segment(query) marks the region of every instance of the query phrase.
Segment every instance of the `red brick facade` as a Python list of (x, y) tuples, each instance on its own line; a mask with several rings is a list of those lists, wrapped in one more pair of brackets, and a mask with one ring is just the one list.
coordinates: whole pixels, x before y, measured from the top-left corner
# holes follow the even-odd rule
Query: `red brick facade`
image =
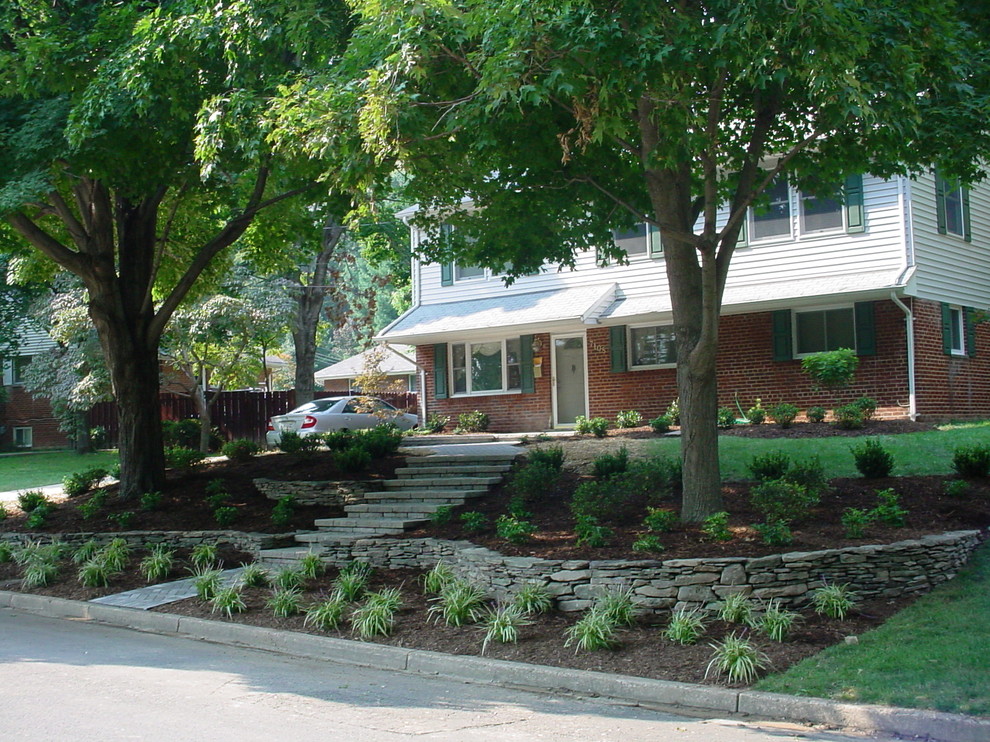
[(53, 418), (50, 404), (46, 398), (34, 398), (21, 385), (6, 386), (7, 400), (5, 405), (0, 405), (0, 420), (6, 428), (0, 438), (0, 448), (7, 450), (12, 449), (14, 437), (13, 429), (24, 427), (31, 428), (32, 448), (63, 448), (69, 445), (67, 437), (59, 429), (59, 422)]
[[(771, 312), (723, 316), (720, 327), (720, 349), (718, 364), (720, 405), (735, 408), (737, 398), (744, 411), (760, 398), (765, 408), (786, 401), (803, 409), (817, 405), (829, 408), (865, 395), (878, 400), (878, 418), (906, 417), (909, 413), (909, 397), (905, 314), (892, 301), (875, 302), (876, 355), (861, 357), (854, 385), (837, 394), (813, 389), (798, 360), (773, 361)], [(990, 416), (990, 325), (978, 325), (976, 333), (978, 352), (974, 358), (949, 356), (943, 353), (939, 303), (919, 300), (905, 300), (915, 313), (916, 394), (919, 417), (935, 419)], [(636, 409), (648, 419), (661, 414), (676, 396), (675, 369), (611, 372), (609, 327), (592, 327), (586, 333), (590, 415), (613, 419), (619, 410)], [(551, 363), (549, 335), (536, 335), (541, 348), (534, 356), (543, 357), (543, 376), (535, 380), (536, 393), (464, 397), (436, 400), (432, 374), (427, 380), (427, 411), (451, 416), (454, 425), (458, 414), (479, 409), (489, 414), (492, 432), (544, 430), (552, 425)], [(433, 346), (418, 346), (417, 361), (426, 368), (433, 369)]]

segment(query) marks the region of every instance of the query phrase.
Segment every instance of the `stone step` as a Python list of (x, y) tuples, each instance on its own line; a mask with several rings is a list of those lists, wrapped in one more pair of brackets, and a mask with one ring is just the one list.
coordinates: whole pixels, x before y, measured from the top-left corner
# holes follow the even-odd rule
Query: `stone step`
[(428, 517), (447, 503), (423, 502), (415, 500), (396, 503), (356, 504), (344, 507), (350, 519), (351, 514), (357, 515), (375, 513), (386, 515), (391, 518), (417, 518)]
[(428, 489), (415, 490), (394, 490), (367, 494), (363, 501), (369, 503), (406, 502), (415, 501), (443, 503), (460, 501), (482, 497), (488, 493), (488, 489), (458, 490)]
[(319, 553), (315, 550), (296, 546), (276, 549), (260, 550), (256, 561), (264, 565), (279, 567), (296, 563), (303, 557), (310, 553)]
[(407, 489), (448, 489), (489, 487), (502, 482), (502, 477), (473, 477), (452, 476), (448, 477), (416, 478), (383, 481), (386, 490)]
[(490, 434), (464, 434), (450, 435), (435, 434), (431, 435), (408, 436), (403, 439), (402, 443), (402, 447), (425, 447), (441, 445), (479, 443), (490, 443), (497, 440), (495, 436)]
[(405, 530), (428, 522), (428, 519), (420, 518), (415, 520), (394, 518), (371, 517), (355, 517), (318, 519), (314, 521), (316, 527), (321, 530), (332, 528), (342, 528), (352, 530), (396, 530), (400, 533)]
[(417, 478), (427, 478), (448, 475), (463, 477), (464, 476), (492, 476), (506, 473), (512, 469), (511, 463), (488, 465), (468, 465), (455, 467), (447, 466), (431, 466), (405, 467), (396, 469), (395, 474), (400, 479)]
[(408, 456), (406, 461), (407, 467), (459, 466), (485, 465), (512, 462), (521, 455), (521, 454), (454, 455)]

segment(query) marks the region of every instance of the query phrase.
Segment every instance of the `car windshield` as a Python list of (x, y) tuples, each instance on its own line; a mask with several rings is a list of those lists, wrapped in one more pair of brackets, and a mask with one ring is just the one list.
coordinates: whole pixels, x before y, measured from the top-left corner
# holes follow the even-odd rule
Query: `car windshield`
[(324, 398), (311, 401), (292, 410), (290, 414), (297, 413), (324, 412), (328, 410), (342, 399), (340, 398)]

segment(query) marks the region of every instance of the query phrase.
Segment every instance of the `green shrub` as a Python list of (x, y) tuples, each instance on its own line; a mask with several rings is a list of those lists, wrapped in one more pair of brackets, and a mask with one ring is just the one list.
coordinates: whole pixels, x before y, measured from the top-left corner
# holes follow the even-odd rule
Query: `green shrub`
[(622, 446), (614, 453), (603, 453), (596, 457), (593, 463), (594, 472), (597, 477), (604, 478), (627, 471), (629, 463), (627, 447)]
[(724, 511), (720, 511), (704, 519), (701, 526), (701, 532), (708, 538), (715, 541), (727, 541), (732, 539), (732, 534), (728, 527), (729, 513)]
[(8, 517), (8, 513), (5, 504), (2, 502), (0, 502), (0, 521), (4, 520)]
[(790, 522), (804, 520), (808, 515), (810, 510), (820, 502), (820, 494), (805, 487), (782, 479), (766, 481), (752, 487), (750, 494), (750, 501), (754, 508), (763, 515), (767, 521), (785, 521)]
[(576, 542), (578, 546), (586, 546), (594, 548), (602, 548), (610, 545), (615, 535), (613, 530), (600, 524), (597, 520), (589, 516), (581, 516), (576, 519), (575, 532), (577, 538)]
[(732, 428), (736, 423), (736, 416), (732, 408), (726, 407), (718, 408), (717, 415), (717, 424), (719, 428), (724, 429)]
[(403, 433), (393, 423), (382, 423), (369, 430), (363, 431), (357, 434), (355, 440), (371, 455), (372, 459), (384, 458), (393, 455), (401, 445), (403, 440)]
[(807, 355), (802, 360), (801, 365), (802, 371), (810, 377), (817, 388), (834, 389), (847, 386), (853, 379), (859, 363), (859, 359), (854, 350), (845, 348), (820, 352)]
[(13, 551), (8, 541), (0, 540), (0, 564), (4, 564), (10, 562), (13, 558)]
[(230, 460), (237, 462), (245, 462), (250, 460), (261, 451), (259, 446), (252, 441), (247, 439), (235, 439), (224, 444), (221, 449), (221, 453)]
[(854, 430), (862, 428), (864, 424), (862, 411), (854, 404), (848, 404), (837, 407), (833, 410), (834, 421), (834, 425), (840, 429), (847, 430)]
[(672, 420), (666, 415), (661, 415), (650, 420), (649, 424), (655, 434), (664, 434), (670, 431), (672, 424)]
[(679, 517), (676, 512), (666, 509), (647, 507), (647, 514), (643, 520), (643, 526), (650, 531), (660, 533), (672, 531), (679, 523)]
[(870, 511), (871, 518), (886, 525), (896, 527), (902, 527), (906, 525), (906, 518), (908, 511), (900, 505), (898, 495), (892, 487), (877, 492), (878, 505)]
[(871, 420), (876, 411), (878, 404), (877, 400), (865, 396), (859, 398), (852, 403), (853, 404), (860, 409), (864, 421)]
[(97, 467), (68, 475), (62, 479), (63, 492), (69, 497), (74, 497), (85, 493), (96, 487), (100, 482), (108, 473), (106, 469)]
[(856, 605), (856, 595), (847, 584), (827, 584), (812, 592), (812, 605), (817, 613), (834, 619), (843, 620), (847, 614), (853, 610)]
[(545, 499), (555, 490), (560, 479), (560, 470), (554, 467), (552, 463), (539, 460), (527, 464), (515, 470), (511, 476), (508, 486), (511, 492), (527, 501), (533, 502)]
[(290, 494), (279, 498), (273, 507), (271, 517), (273, 525), (280, 527), (288, 526), (294, 516), (295, 508), (295, 500)]
[(348, 473), (358, 473), (369, 468), (372, 462), (372, 455), (365, 447), (356, 445), (337, 452), (334, 456), (335, 465), (342, 471)]
[(44, 528), (48, 518), (52, 511), (52, 506), (48, 504), (43, 504), (35, 507), (28, 515), (25, 522), (26, 526), (30, 529), (35, 530)]
[(841, 522), (844, 528), (844, 534), (846, 538), (853, 539), (860, 539), (865, 537), (867, 528), (871, 523), (873, 519), (871, 513), (863, 509), (846, 507), (841, 517)]
[(177, 446), (189, 448), (196, 448), (199, 444), (201, 426), (197, 419), (184, 419), (182, 420), (162, 420), (162, 426), (163, 442), (166, 447)]
[(725, 675), (729, 682), (751, 683), (757, 679), (760, 671), (769, 666), (769, 658), (760, 651), (746, 638), (733, 633), (720, 642), (709, 644), (714, 651), (713, 656), (706, 669), (706, 679), (713, 669), (717, 675)]
[(642, 414), (635, 410), (627, 410), (623, 411), (619, 411), (616, 415), (615, 424), (617, 428), (634, 428), (641, 425), (643, 419)]
[(969, 485), (964, 479), (955, 479), (944, 482), (945, 493), (948, 497), (957, 498), (965, 497), (969, 489)]
[(747, 466), (753, 478), (759, 481), (782, 479), (786, 476), (791, 466), (791, 458), (781, 450), (777, 450), (754, 456)]
[(522, 544), (528, 542), (531, 535), (537, 531), (536, 526), (525, 520), (517, 518), (511, 515), (500, 515), (496, 522), (496, 533), (498, 537), (506, 540), (514, 544)]
[(768, 519), (766, 522), (752, 525), (755, 531), (759, 534), (763, 543), (769, 546), (785, 546), (793, 543), (793, 534), (787, 521), (778, 519)]
[(331, 451), (335, 452), (344, 450), (354, 445), (356, 441), (356, 437), (353, 431), (346, 429), (332, 431), (327, 433), (322, 436), (322, 440), (325, 446)]
[(437, 508), (430, 516), (430, 521), (433, 526), (438, 527), (446, 525), (453, 520), (454, 510), (454, 505), (444, 505)]
[(696, 609), (687, 610), (683, 609), (677, 609), (672, 613), (670, 621), (663, 633), (664, 638), (681, 645), (694, 645), (706, 629), (705, 615), (700, 611)]
[(780, 427), (785, 429), (790, 428), (799, 411), (798, 406), (788, 403), (780, 403), (769, 409), (769, 415)]
[(230, 495), (225, 490), (208, 496), (205, 501), (211, 510), (225, 505), (230, 499)]
[(152, 511), (156, 510), (160, 507), (163, 500), (163, 494), (157, 490), (152, 492), (147, 492), (141, 495), (139, 500), (141, 509), (144, 511)]
[(638, 537), (632, 544), (632, 550), (638, 552), (643, 552), (658, 553), (663, 551), (665, 547), (659, 535), (655, 534), (645, 534)]
[(426, 432), (434, 434), (443, 433), (446, 429), (450, 422), (450, 416), (443, 416), (436, 413), (430, 413), (424, 426)]
[(179, 446), (173, 446), (165, 448), (164, 453), (167, 468), (180, 469), (190, 469), (205, 458), (205, 454), (196, 449)]
[(460, 519), (462, 527), (467, 533), (480, 533), (486, 530), (489, 525), (488, 517), (483, 513), (476, 511), (471, 511), (460, 514)]
[(558, 472), (562, 472), (565, 459), (565, 452), (562, 446), (558, 445), (534, 449), (529, 452), (527, 457), (529, 465), (541, 464), (549, 467)]
[(20, 493), (17, 497), (18, 506), (22, 512), (29, 514), (39, 507), (47, 507), (51, 504), (47, 497), (40, 491), (30, 491)]
[(806, 416), (810, 423), (820, 423), (824, 421), (826, 416), (826, 411), (824, 407), (818, 406), (808, 407), (806, 411)]
[(597, 520), (605, 519), (615, 515), (617, 509), (627, 499), (627, 493), (619, 477), (607, 480), (587, 481), (578, 485), (571, 499), (570, 508), (572, 515), (576, 518), (587, 516)]
[(606, 436), (609, 425), (608, 419), (602, 417), (588, 418), (584, 416), (577, 416), (575, 422), (575, 429), (578, 434), (591, 434), (598, 438), (602, 438)]
[(970, 446), (961, 446), (954, 449), (952, 462), (954, 470), (961, 478), (986, 478), (990, 472), (990, 445), (972, 445)]
[(866, 439), (861, 445), (850, 447), (855, 460), (855, 464), (858, 470), (864, 478), (881, 478), (889, 476), (894, 464), (893, 455), (885, 449), (878, 439)]
[(487, 431), (490, 423), (489, 416), (485, 413), (479, 410), (474, 410), (467, 413), (462, 413), (458, 415), (458, 429), (464, 432), (471, 433), (478, 433)]
[(631, 461), (627, 473), (618, 477), (631, 493), (644, 496), (655, 501), (666, 497), (680, 489), (682, 481), (682, 464), (679, 458), (663, 456), (657, 456), (646, 459)]
[(112, 513), (107, 516), (107, 520), (116, 524), (120, 529), (125, 530), (130, 527), (136, 515), (135, 511), (121, 511), (116, 513)]
[(317, 436), (303, 436), (294, 431), (285, 431), (280, 433), (279, 440), (277, 444), (277, 448), (284, 453), (291, 454), (305, 454), (312, 453), (319, 446), (320, 438)]
[(828, 490), (828, 480), (823, 466), (818, 456), (813, 456), (808, 459), (794, 462), (784, 478), (788, 481), (805, 487), (811, 493), (816, 493), (820, 496)]
[(767, 412), (762, 406), (761, 399), (757, 398), (755, 404), (746, 411), (746, 419), (753, 425), (760, 425), (765, 421)]
[(237, 520), (238, 514), (237, 508), (230, 506), (218, 506), (213, 511), (213, 517), (217, 525), (221, 528), (225, 528)]

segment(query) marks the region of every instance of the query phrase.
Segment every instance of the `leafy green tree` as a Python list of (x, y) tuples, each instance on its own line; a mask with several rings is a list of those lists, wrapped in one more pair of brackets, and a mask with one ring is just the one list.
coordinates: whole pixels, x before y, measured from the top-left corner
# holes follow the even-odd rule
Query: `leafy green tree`
[(156, 3), (132, 0), (11, 0), (0, 5), (0, 211), (18, 237), (61, 268), (80, 277), (88, 293), (88, 313), (97, 330), (120, 412), (121, 494), (125, 498), (160, 489), (165, 479), (158, 400), (158, 344), (168, 321), (201, 277), (216, 269), (215, 259), (240, 237), (259, 213), (291, 195), (310, 189), (322, 166), (275, 151), (269, 141), (272, 102), (282, 88), (332, 65), (351, 29), (351, 16), (342, 1), (168, 0)]
[[(463, 3), (364, 0), (356, 5), (363, 18), (347, 65), (371, 67), (362, 88), (343, 97), (335, 84), (297, 103), (286, 129), (317, 142), (355, 114), (367, 147), (383, 158), (397, 158), (410, 180), (409, 195), (425, 207), (420, 218), (431, 236), (418, 248), (428, 260), (460, 259), (525, 274), (547, 263), (573, 266), (575, 251), (597, 249), (605, 260), (623, 259), (609, 233), (645, 221), (660, 229), (668, 284), (673, 306), (684, 470), (684, 519), (697, 522), (722, 509), (717, 451), (715, 367), (722, 293), (748, 207), (764, 204), (766, 187), (779, 175), (806, 191), (830, 197), (846, 175), (867, 172), (882, 176), (919, 171), (935, 162), (964, 179), (976, 177), (976, 159), (987, 150), (986, 49), (950, 2), (939, 0), (719, 0), (658, 3), (596, 0), (509, 2), (469, 0)], [(440, 231), (441, 219), (456, 227), (447, 237)], [(463, 197), (472, 198), (475, 210), (460, 209)]]

